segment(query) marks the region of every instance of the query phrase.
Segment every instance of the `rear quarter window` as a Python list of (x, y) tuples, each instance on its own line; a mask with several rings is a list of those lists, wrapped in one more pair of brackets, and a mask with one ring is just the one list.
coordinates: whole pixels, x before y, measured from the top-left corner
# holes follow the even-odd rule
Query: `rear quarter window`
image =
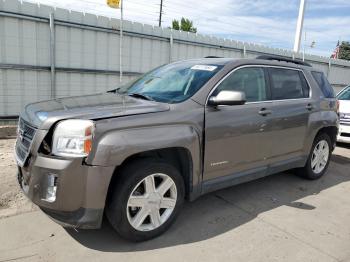
[(328, 81), (324, 73), (312, 71), (311, 73), (317, 83), (323, 94), (326, 98), (334, 98), (335, 96), (334, 90)]

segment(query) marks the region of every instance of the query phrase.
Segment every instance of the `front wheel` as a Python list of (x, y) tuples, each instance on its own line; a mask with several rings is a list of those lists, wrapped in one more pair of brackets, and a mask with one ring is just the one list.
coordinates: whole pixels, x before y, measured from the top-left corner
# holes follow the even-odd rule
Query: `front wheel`
[(327, 169), (330, 162), (331, 150), (332, 146), (330, 138), (327, 134), (319, 134), (315, 139), (308, 159), (306, 165), (302, 168), (298, 170), (298, 174), (308, 179), (314, 180), (319, 178), (323, 176)]
[(181, 175), (176, 168), (166, 163), (160, 162), (155, 162), (151, 159), (146, 160), (139, 160), (129, 164), (126, 168), (123, 169), (112, 193), (107, 204), (106, 214), (110, 223), (117, 232), (124, 238), (134, 241), (144, 241), (155, 237), (166, 231), (174, 221), (184, 201), (184, 183)]

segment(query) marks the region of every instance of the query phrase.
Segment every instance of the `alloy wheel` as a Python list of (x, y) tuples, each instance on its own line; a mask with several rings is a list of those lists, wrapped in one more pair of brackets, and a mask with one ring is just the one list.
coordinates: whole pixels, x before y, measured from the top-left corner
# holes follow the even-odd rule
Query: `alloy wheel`
[(176, 185), (172, 178), (165, 174), (158, 173), (152, 174), (146, 177), (136, 185), (129, 197), (127, 204), (127, 217), (130, 224), (133, 228), (139, 231), (150, 231), (159, 227), (167, 221), (171, 215), (176, 205), (177, 199), (177, 190)]
[(328, 162), (329, 158), (329, 146), (326, 140), (322, 140), (318, 142), (313, 151), (311, 161), (311, 167), (314, 173), (318, 174), (322, 172), (326, 166)]

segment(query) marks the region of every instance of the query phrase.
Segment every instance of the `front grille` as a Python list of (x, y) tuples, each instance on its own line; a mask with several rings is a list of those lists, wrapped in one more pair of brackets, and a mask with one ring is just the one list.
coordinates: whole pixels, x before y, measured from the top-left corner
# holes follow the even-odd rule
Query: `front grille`
[(350, 114), (346, 113), (340, 113), (340, 117), (339, 121), (340, 119), (340, 124), (346, 125), (350, 125)]
[(340, 118), (339, 123), (343, 125), (350, 125), (350, 119), (346, 118)]
[(31, 146), (34, 136), (36, 132), (36, 129), (28, 124), (28, 123), (21, 119), (19, 121), (18, 127), (18, 131), (15, 151), (16, 151), (17, 158), (20, 162), (20, 164), (24, 164), (29, 154)]

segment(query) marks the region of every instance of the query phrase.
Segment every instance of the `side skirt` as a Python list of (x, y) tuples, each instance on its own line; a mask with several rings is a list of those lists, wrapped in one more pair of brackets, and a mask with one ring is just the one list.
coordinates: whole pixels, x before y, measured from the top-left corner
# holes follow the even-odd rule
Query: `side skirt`
[(302, 156), (275, 163), (268, 166), (256, 168), (241, 172), (232, 174), (225, 176), (216, 178), (209, 180), (203, 182), (202, 187), (202, 195), (210, 192), (240, 184), (261, 178), (270, 175), (274, 174), (295, 168), (302, 167), (305, 163), (306, 156)]

